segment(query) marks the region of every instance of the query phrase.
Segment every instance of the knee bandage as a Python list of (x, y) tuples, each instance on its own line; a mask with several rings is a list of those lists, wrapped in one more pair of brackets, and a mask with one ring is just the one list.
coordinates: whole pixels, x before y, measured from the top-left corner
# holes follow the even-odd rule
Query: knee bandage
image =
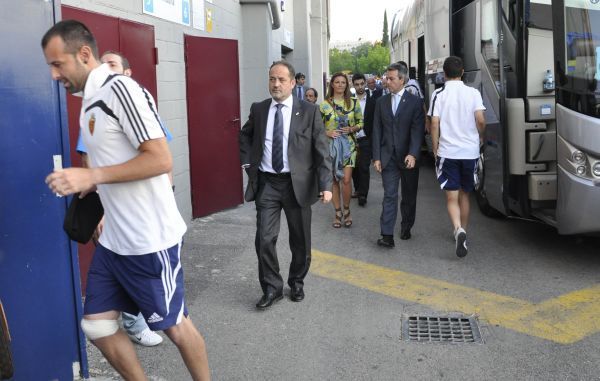
[(82, 319), (81, 323), (81, 327), (86, 336), (91, 340), (95, 340), (115, 334), (119, 328), (117, 320), (94, 320)]

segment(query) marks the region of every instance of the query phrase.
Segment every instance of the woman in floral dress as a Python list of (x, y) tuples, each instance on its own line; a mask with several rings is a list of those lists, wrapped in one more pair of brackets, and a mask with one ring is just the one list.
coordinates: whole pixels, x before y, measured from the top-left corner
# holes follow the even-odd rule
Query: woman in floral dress
[[(336, 228), (343, 226), (350, 227), (353, 223), (350, 210), (352, 170), (355, 165), (357, 147), (355, 133), (363, 127), (363, 117), (359, 101), (351, 96), (349, 81), (344, 73), (336, 73), (331, 78), (325, 100), (320, 106), (325, 128), (330, 144), (330, 151), (333, 161), (333, 203), (335, 210), (335, 217), (332, 225)], [(343, 202), (343, 213), (341, 208)], [(342, 188), (340, 192), (340, 182)], [(340, 193), (342, 198), (340, 203)]]

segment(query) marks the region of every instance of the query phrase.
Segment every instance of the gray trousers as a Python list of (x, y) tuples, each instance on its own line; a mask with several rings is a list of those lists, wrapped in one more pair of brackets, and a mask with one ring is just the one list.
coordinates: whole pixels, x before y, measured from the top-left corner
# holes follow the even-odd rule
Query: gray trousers
[(311, 206), (301, 207), (296, 201), (290, 176), (274, 175), (259, 172), (259, 188), (255, 203), (257, 211), (257, 230), (255, 240), (255, 244), (258, 261), (259, 280), (264, 293), (283, 291), (283, 280), (280, 274), (276, 246), (280, 228), (280, 219), (282, 208), (285, 213), (289, 230), (289, 242), (292, 259), (289, 270), (288, 281), (288, 286), (303, 286), (305, 277), (309, 270), (311, 259)]

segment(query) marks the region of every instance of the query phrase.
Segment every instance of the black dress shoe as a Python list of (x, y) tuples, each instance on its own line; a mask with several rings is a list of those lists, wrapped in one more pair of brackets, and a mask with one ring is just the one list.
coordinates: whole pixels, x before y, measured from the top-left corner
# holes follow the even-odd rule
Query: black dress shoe
[(295, 302), (299, 302), (303, 300), (305, 296), (304, 292), (302, 287), (296, 286), (291, 288), (290, 299)]
[(280, 293), (270, 293), (264, 294), (257, 304), (256, 303), (256, 307), (259, 309), (265, 309), (269, 307), (277, 301), (281, 299), (282, 299), (283, 295), (282, 292), (278, 292)]
[(360, 196), (362, 197), (359, 197), (358, 201), (358, 205), (361, 206), (365, 206), (366, 202), (367, 204), (367, 199), (368, 198)]
[(403, 240), (407, 240), (411, 238), (411, 234), (410, 230), (403, 230), (405, 231), (401, 231), (400, 238)]
[(387, 235), (383, 235), (382, 238), (381, 238), (377, 240), (377, 245), (380, 246), (390, 248), (394, 248), (395, 246), (394, 240), (392, 236)]

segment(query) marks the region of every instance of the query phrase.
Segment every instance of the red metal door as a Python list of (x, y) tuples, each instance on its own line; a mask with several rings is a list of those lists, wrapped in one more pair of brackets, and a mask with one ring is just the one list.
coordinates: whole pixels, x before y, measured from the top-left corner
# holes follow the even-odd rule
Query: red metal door
[[(107, 50), (120, 51), (129, 61), (133, 71), (133, 78), (148, 89), (156, 100), (156, 54), (154, 44), (154, 26), (142, 24), (64, 5), (61, 7), (62, 19), (75, 19), (81, 21), (89, 28), (96, 38), (99, 55)], [(81, 98), (67, 95), (67, 104), (71, 162), (73, 166), (81, 166), (80, 156), (75, 151), (79, 133), (79, 115), (81, 107)], [(92, 243), (78, 246), (82, 291), (85, 292), (88, 269), (95, 249)]]
[[(61, 5), (62, 20), (73, 19), (83, 22), (90, 30), (94, 35), (97, 41), (99, 54), (107, 50), (118, 50), (119, 45), (118, 22), (118, 18), (110, 17), (97, 13), (91, 12), (68, 6)], [(81, 107), (81, 98), (69, 94), (67, 97), (67, 104), (69, 131), (70, 149), (71, 162), (73, 166), (81, 166), (80, 156), (76, 153), (75, 149), (79, 134), (79, 115)]]
[(192, 200), (193, 218), (204, 216), (242, 203), (242, 174), (239, 162), (239, 152), (238, 135), (240, 128), (239, 75), (238, 58), (238, 44), (236, 40), (197, 37), (184, 35), (185, 45), (187, 100)]
[(153, 26), (130, 21), (128, 20), (119, 19), (119, 51), (123, 53), (129, 61), (132, 71), (132, 77), (149, 91), (157, 102), (157, 83), (156, 74), (157, 54), (154, 46), (155, 38)]

